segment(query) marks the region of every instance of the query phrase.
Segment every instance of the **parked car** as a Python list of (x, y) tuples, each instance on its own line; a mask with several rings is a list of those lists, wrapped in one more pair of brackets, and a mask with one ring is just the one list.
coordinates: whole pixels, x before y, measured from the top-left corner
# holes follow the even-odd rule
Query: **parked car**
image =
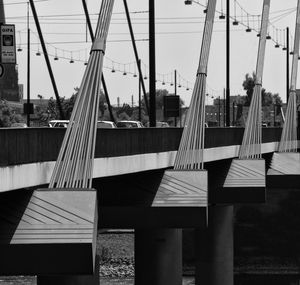
[(117, 128), (116, 124), (114, 122), (110, 121), (98, 121), (97, 124), (97, 128)]
[(69, 120), (52, 120), (48, 122), (48, 126), (50, 127), (61, 128), (67, 128), (68, 124), (69, 124)]
[(117, 127), (122, 128), (142, 128), (144, 127), (141, 122), (137, 121), (133, 121), (123, 120), (116, 123), (116, 125)]
[[(168, 123), (166, 122), (161, 121), (157, 121), (156, 123), (156, 127), (170, 127)], [(148, 121), (146, 124), (146, 127), (149, 127), (150, 125), (150, 124)]]
[(27, 124), (23, 123), (14, 123), (10, 126), (13, 128), (27, 128)]

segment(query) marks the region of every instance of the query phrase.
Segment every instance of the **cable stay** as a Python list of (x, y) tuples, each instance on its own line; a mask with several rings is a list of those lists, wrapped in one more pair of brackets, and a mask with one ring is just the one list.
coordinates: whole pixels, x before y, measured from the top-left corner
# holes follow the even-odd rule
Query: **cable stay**
[(94, 42), (92, 46), (89, 59), (78, 94), (70, 120), (53, 173), (51, 178), (49, 188), (92, 188), (93, 165), (97, 126), (98, 111), (102, 72), (106, 41), (111, 17), (114, 0), (103, 0), (101, 6)]
[(300, 1), (298, 1), (295, 32), (294, 40), (294, 44), (291, 75), (290, 88), (289, 96), (284, 125), (278, 150), (280, 152), (297, 152), (297, 118), (296, 89), (297, 78), (298, 64), (299, 51), (300, 29)]
[[(174, 170), (166, 170), (153, 203), (154, 206), (168, 206), (191, 207), (199, 207), (206, 208), (208, 203), (208, 180), (207, 171), (203, 169), (204, 159), (205, 110), (205, 103), (207, 68), (211, 42), (215, 14), (216, 4), (216, 0), (209, 0), (207, 10), (201, 48), (200, 57), (193, 93), (179, 148), (175, 159)], [(204, 216), (207, 218), (206, 210)]]
[[(296, 90), (298, 63), (299, 52), (300, 32), (300, 0), (298, 0), (297, 9), (295, 33), (291, 75), (290, 88), (288, 101), (284, 124), (279, 144), (278, 151), (273, 154), (271, 165), (268, 174), (268, 183), (273, 187), (280, 187), (284, 184), (285, 188), (288, 184), (289, 188), (299, 187), (300, 169), (300, 155), (297, 151), (298, 146), (297, 139), (297, 113)], [(284, 180), (282, 175), (285, 175)]]
[(270, 4), (270, 0), (264, 0), (263, 7), (260, 34), (256, 67), (256, 80), (245, 128), (242, 144), (239, 150), (239, 159), (233, 159), (223, 185), (222, 191), (231, 195), (234, 202), (245, 203), (255, 202), (253, 203), (265, 202), (265, 189), (266, 185), (265, 180), (265, 161), (261, 157), (262, 130), (261, 127), (261, 94), (263, 70), (264, 65), (265, 51), (268, 28)]
[[(77, 274), (89, 275), (98, 274), (97, 269), (96, 248), (98, 220), (98, 214), (97, 191), (92, 186), (93, 165), (97, 126), (101, 80), (106, 41), (113, 8), (114, 0), (102, 0), (101, 7), (95, 37), (91, 50), (89, 60), (84, 74), (71, 117), (48, 188), (35, 190), (20, 200), (22, 211), (21, 215), (17, 215), (20, 211), (19, 206), (11, 205), (12, 213), (17, 217), (13, 222), (12, 227), (15, 231), (13, 236), (17, 238), (11, 240), (7, 253), (13, 260), (17, 259), (15, 246), (25, 246), (24, 251), (25, 256), (30, 256), (34, 251), (35, 257), (28, 260), (26, 267), (29, 272), (43, 273), (47, 275), (64, 274), (79, 275)], [(27, 234), (26, 238), (19, 238), (17, 233), (26, 230)], [(73, 252), (77, 252), (80, 247), (81, 259), (75, 258)], [(37, 237), (37, 230), (43, 233), (41, 237)], [(39, 260), (39, 265), (37, 270), (36, 260)], [(28, 210), (31, 214), (28, 220)], [(61, 268), (65, 263), (67, 267)]]

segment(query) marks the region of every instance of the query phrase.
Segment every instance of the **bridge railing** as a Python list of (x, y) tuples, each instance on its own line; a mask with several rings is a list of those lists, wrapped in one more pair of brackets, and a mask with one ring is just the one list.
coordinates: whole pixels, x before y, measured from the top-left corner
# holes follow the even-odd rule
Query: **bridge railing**
[[(102, 157), (107, 157), (124, 156), (137, 154), (173, 151), (177, 150), (178, 148), (182, 132), (182, 128), (120, 128), (118, 129), (98, 129), (95, 155), (97, 158)], [(7, 166), (37, 162), (52, 161), (56, 160), (65, 131), (63, 128), (24, 128), (20, 129), (12, 128), (0, 128), (0, 166)], [(205, 148), (209, 148), (241, 144), (244, 128), (206, 128)], [(263, 143), (270, 142), (279, 141), (281, 133), (281, 128), (263, 128)]]

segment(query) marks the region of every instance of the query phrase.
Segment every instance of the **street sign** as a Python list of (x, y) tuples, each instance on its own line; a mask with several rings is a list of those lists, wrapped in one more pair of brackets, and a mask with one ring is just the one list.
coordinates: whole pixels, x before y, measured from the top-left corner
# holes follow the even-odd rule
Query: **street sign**
[(3, 63), (8, 63), (15, 64), (16, 62), (16, 54), (15, 33), (15, 26), (13, 25), (1, 25), (0, 35), (1, 37), (1, 55), (0, 62)]
[(179, 117), (180, 115), (180, 97), (177, 95), (167, 95), (169, 96), (164, 96), (164, 116), (167, 117)]

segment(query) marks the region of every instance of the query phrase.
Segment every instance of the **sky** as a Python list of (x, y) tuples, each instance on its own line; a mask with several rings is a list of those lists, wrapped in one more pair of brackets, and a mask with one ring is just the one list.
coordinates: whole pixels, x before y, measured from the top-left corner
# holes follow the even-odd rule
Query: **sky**
[[(156, 57), (157, 89), (167, 89), (170, 93), (174, 93), (174, 70), (177, 70), (178, 94), (188, 107), (198, 66), (205, 15), (203, 11), (207, 0), (198, 0), (191, 5), (185, 5), (183, 0), (155, 0), (156, 30)], [(68, 98), (74, 93), (74, 88), (79, 87), (86, 67), (84, 63), (88, 58), (91, 42), (88, 34), (81, 0), (35, 0), (36, 7), (54, 75), (60, 96)], [(134, 55), (122, 0), (115, 0), (114, 8), (107, 41), (103, 73), (105, 77), (111, 102), (114, 106), (119, 96), (121, 104), (132, 102), (132, 97), (135, 105), (138, 100), (138, 78), (133, 76), (136, 72)], [(259, 38), (254, 30), (248, 34), (245, 30), (248, 24), (251, 28), (259, 29), (259, 17), (262, 11), (263, 0), (231, 0), (231, 16), (245, 25), (231, 26), (230, 87), (232, 95), (245, 95), (242, 84), (246, 74), (255, 71)], [(290, 45), (293, 46), (297, 0), (271, 0), (269, 31), (272, 39), (267, 41), (263, 80), (263, 87), (268, 91), (279, 94), (286, 102), (286, 53), (281, 49), (284, 45), (284, 29), (290, 28)], [(222, 11), (225, 13), (225, 0), (218, 0), (209, 60), (207, 83), (207, 104), (211, 104), (214, 98), (222, 96), (226, 81), (226, 21), (218, 18)], [(19, 83), (24, 85), (24, 98), (26, 98), (27, 74), (27, 11), (28, 5), (26, 0), (4, 0), (6, 24), (15, 24), (17, 47), (23, 50), (16, 55), (19, 73)], [(31, 10), (29, 13), (31, 42), (31, 98), (37, 99), (39, 94), (46, 98), (55, 97), (49, 75), (43, 55), (37, 57), (36, 52), (42, 52)], [(139, 56), (142, 61), (142, 71), (148, 78), (149, 54), (148, 29), (148, 0), (127, 0), (133, 25)], [(101, 0), (86, 0), (94, 29), (101, 4)], [(149, 90), (149, 80), (145, 79), (146, 90)], [(277, 41), (281, 48), (273, 47)], [(56, 55), (59, 60), (53, 60)], [(72, 58), (75, 63), (69, 63)]]

